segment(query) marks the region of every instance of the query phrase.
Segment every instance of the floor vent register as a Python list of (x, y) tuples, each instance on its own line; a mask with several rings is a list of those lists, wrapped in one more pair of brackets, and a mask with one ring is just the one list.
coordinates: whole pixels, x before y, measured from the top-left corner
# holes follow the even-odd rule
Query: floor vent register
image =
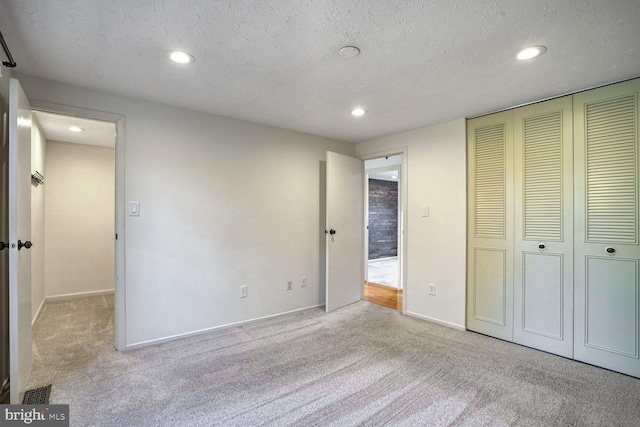
[(49, 400), (52, 384), (47, 386), (38, 388), (26, 391), (23, 400), (22, 404), (35, 405), (45, 405), (49, 404)]

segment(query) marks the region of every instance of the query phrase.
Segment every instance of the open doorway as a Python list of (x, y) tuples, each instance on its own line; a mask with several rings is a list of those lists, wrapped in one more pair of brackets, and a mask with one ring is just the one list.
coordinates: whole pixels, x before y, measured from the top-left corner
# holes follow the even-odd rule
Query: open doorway
[[(32, 159), (35, 155), (42, 157), (31, 161), (39, 165), (42, 181), (37, 187), (40, 200), (36, 200), (36, 187), (32, 191), (32, 234), (41, 234), (40, 255), (32, 254), (33, 341), (39, 354), (55, 351), (72, 351), (74, 347), (96, 347), (94, 342), (81, 342), (84, 336), (105, 339), (113, 348), (115, 267), (115, 149), (116, 127), (114, 123), (43, 111), (34, 110), (33, 114), (40, 136), (42, 148), (32, 153)], [(50, 345), (51, 337), (68, 328), (70, 319), (82, 317), (82, 329), (74, 332), (78, 342)], [(91, 334), (91, 330), (101, 330), (101, 335)], [(34, 358), (34, 371), (40, 359)], [(93, 318), (99, 315), (104, 318), (97, 321)]]
[(366, 194), (365, 213), (367, 223), (365, 241), (366, 255), (364, 299), (371, 302), (401, 311), (403, 290), (401, 272), (402, 205), (401, 198), (402, 155), (394, 155), (365, 161), (366, 187)]
[[(9, 387), (11, 403), (19, 403), (27, 387), (27, 383), (34, 378), (32, 367), (42, 360), (43, 350), (50, 351), (52, 343), (57, 344), (56, 360), (66, 360), (72, 349), (61, 347), (57, 334), (63, 329), (58, 325), (63, 316), (49, 323), (45, 321), (39, 322), (54, 326), (54, 331), (42, 348), (34, 348), (33, 325), (38, 323), (49, 296), (67, 298), (83, 292), (58, 295), (47, 293), (45, 258), (46, 247), (45, 230), (46, 213), (52, 213), (45, 206), (45, 190), (51, 187), (51, 175), (47, 173), (47, 141), (52, 140), (72, 144), (78, 141), (46, 134), (39, 122), (47, 122), (45, 117), (38, 118), (37, 112), (59, 113), (63, 116), (68, 115), (78, 127), (75, 131), (80, 135), (90, 135), (82, 132), (91, 126), (81, 124), (84, 118), (97, 122), (104, 121), (109, 122), (110, 159), (111, 218), (108, 235), (111, 256), (112, 272), (109, 282), (110, 294), (115, 296), (115, 304), (111, 304), (110, 323), (116, 325), (109, 341), (109, 348), (124, 349), (124, 286), (123, 239), (112, 240), (119, 224), (123, 223), (124, 213), (123, 209), (124, 116), (38, 101), (30, 102), (16, 79), (10, 79), (8, 110), (9, 121), (8, 144), (5, 144), (5, 134), (3, 125), (2, 173), (0, 198), (5, 206), (5, 179), (8, 175), (8, 196), (10, 254), (9, 307), (9, 359), (11, 383)], [(68, 239), (64, 236), (63, 247), (77, 247), (86, 252), (94, 243), (79, 221), (72, 224), (82, 232), (82, 239)], [(69, 175), (79, 179), (96, 172), (91, 166), (88, 171), (82, 171)], [(88, 216), (88, 210), (76, 209), (81, 215)], [(7, 228), (3, 217), (1, 231)], [(62, 167), (63, 171), (68, 172), (74, 168)], [(69, 265), (81, 264), (80, 258)], [(88, 329), (86, 324), (81, 324), (81, 330)], [(76, 278), (71, 271), (67, 277)], [(5, 161), (6, 156), (10, 159), (9, 166)], [(65, 207), (74, 203), (61, 203)], [(21, 256), (17, 250), (25, 249)], [(74, 131), (67, 126), (66, 132)], [(7, 240), (3, 232), (2, 241)], [(48, 369), (49, 374), (57, 370)], [(4, 113), (2, 123), (6, 123)], [(62, 155), (64, 159), (73, 157)]]

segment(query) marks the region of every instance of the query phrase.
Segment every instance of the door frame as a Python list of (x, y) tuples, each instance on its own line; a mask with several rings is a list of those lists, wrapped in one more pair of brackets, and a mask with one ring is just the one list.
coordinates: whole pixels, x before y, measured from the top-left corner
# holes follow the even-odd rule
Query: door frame
[[(365, 154), (359, 156), (363, 161), (398, 155), (402, 155), (402, 162), (399, 180), (399, 206), (402, 210), (399, 214), (400, 224), (398, 225), (399, 235), (399, 262), (400, 268), (399, 289), (402, 289), (402, 313), (407, 314), (408, 296), (406, 278), (407, 242), (407, 233), (408, 195), (407, 191), (408, 171), (408, 146)], [(365, 278), (367, 273), (368, 263), (368, 252), (364, 253), (365, 262), (362, 268), (365, 269)], [(368, 194), (365, 198), (365, 215), (368, 215)], [(365, 251), (368, 251), (368, 245), (366, 240), (369, 234), (365, 232)], [(365, 179), (365, 190), (368, 190), (368, 179)], [(365, 217), (365, 225), (369, 219)]]
[(32, 110), (102, 121), (114, 123), (116, 128), (115, 137), (115, 219), (114, 230), (117, 236), (114, 241), (115, 261), (114, 296), (114, 317), (115, 347), (120, 352), (126, 349), (126, 301), (125, 234), (125, 206), (125, 189), (124, 185), (125, 171), (125, 116), (123, 115), (53, 103), (35, 100), (30, 100)]

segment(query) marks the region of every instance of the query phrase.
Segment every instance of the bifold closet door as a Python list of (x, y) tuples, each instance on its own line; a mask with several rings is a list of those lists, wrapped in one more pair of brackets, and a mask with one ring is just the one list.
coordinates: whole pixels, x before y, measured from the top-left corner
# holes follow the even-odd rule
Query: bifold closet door
[(514, 269), (514, 342), (570, 358), (573, 357), (573, 162), (572, 96), (514, 109), (515, 224)]
[(640, 80), (635, 80), (574, 95), (575, 179), (575, 359), (638, 377), (640, 377), (639, 331), (640, 327), (639, 311), (640, 303), (639, 274), (640, 252), (638, 230), (638, 119), (638, 94), (640, 90)]
[(513, 111), (509, 111), (469, 120), (467, 124), (468, 158), (468, 212), (467, 325), (468, 329), (510, 341), (513, 339), (513, 156)]

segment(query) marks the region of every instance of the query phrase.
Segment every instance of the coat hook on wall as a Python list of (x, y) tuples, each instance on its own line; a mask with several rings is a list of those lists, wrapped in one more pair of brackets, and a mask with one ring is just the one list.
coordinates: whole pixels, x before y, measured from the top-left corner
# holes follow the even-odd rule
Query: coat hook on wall
[(36, 171), (31, 175), (31, 180), (32, 184), (36, 185), (36, 186), (44, 184), (44, 177), (40, 172)]

